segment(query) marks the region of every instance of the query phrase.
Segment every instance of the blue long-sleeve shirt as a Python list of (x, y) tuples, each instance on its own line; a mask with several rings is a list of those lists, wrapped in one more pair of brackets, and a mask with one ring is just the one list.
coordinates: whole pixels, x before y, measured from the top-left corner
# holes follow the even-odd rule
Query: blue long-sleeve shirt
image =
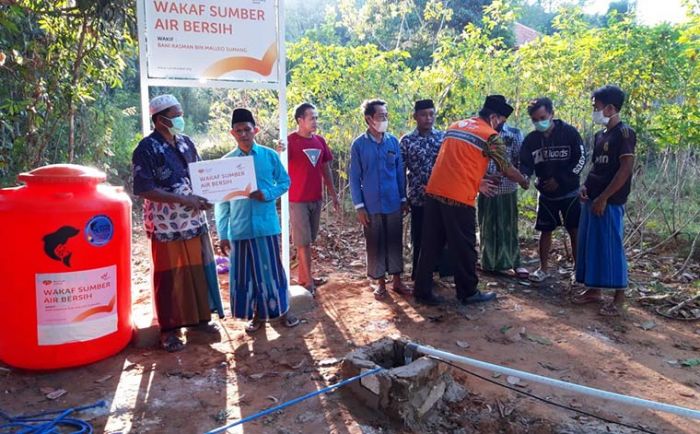
[(282, 164), (278, 155), (273, 149), (254, 144), (248, 154), (237, 148), (222, 158), (229, 158), (249, 155), (253, 157), (257, 185), (257, 189), (262, 192), (265, 201), (260, 201), (253, 199), (243, 199), (215, 204), (215, 217), (217, 229), (220, 239), (225, 240), (241, 240), (280, 234), (281, 228), (276, 208), (276, 200), (286, 192), (290, 185), (290, 179)]
[(351, 158), (349, 170), (349, 180), (352, 199), (355, 208), (365, 208), (369, 214), (387, 214), (396, 212), (406, 200), (404, 168), (398, 139), (392, 135), (384, 132), (381, 143), (376, 142), (367, 132), (354, 139), (351, 148)]

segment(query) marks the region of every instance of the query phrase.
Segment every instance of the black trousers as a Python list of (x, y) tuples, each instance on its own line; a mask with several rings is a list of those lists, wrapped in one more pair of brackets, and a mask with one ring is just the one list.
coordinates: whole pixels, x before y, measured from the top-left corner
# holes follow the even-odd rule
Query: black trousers
[(448, 247), (449, 254), (453, 262), (457, 298), (461, 300), (477, 293), (478, 277), (476, 271), (477, 254), (476, 247), (476, 208), (469, 206), (448, 205), (428, 196), (423, 211), (423, 220), (421, 246), (416, 275), (414, 295), (419, 298), (428, 298), (432, 296), (432, 276), (436, 263), (446, 242)]
[[(422, 240), (422, 235), (424, 208), (423, 206), (411, 206), (411, 224), (410, 231), (412, 247), (412, 266), (411, 279), (415, 281), (417, 272), (419, 255), (421, 250)], [(438, 271), (441, 277), (452, 276), (453, 274), (453, 262), (450, 257), (446, 248), (443, 248), (440, 255), (440, 259), (434, 271)]]

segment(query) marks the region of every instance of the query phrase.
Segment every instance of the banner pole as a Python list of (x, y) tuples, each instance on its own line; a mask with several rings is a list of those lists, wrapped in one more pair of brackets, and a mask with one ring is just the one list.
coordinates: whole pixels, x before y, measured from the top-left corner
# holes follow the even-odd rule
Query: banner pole
[(141, 118), (142, 133), (145, 138), (150, 132), (149, 99), (149, 88), (147, 66), (146, 26), (145, 11), (145, 0), (137, 0), (136, 4), (137, 8), (137, 23), (139, 47), (139, 63)]
[[(288, 166), (287, 137), (288, 132), (287, 117), (286, 84), (286, 59), (285, 26), (284, 0), (277, 0), (278, 14), (278, 34), (277, 38), (279, 58), (278, 61), (278, 85), (279, 129), (279, 137), (280, 143), (284, 143), (284, 150), (280, 156), (283, 165), (287, 170)], [(288, 284), (291, 278), (290, 271), (290, 235), (289, 212), (289, 196), (286, 192), (281, 199), (281, 217), (282, 239), (282, 262), (284, 266), (287, 278)]]

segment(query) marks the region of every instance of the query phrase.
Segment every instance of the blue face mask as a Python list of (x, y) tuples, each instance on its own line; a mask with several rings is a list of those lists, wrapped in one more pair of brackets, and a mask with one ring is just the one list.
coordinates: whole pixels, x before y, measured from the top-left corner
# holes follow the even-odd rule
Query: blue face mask
[(183, 116), (179, 116), (171, 119), (164, 116), (163, 117), (171, 122), (172, 126), (168, 128), (169, 132), (174, 135), (181, 135), (184, 131), (185, 126), (185, 122)]
[(547, 119), (539, 121), (533, 123), (536, 130), (540, 132), (543, 132), (549, 129), (551, 125), (551, 121), (550, 119)]

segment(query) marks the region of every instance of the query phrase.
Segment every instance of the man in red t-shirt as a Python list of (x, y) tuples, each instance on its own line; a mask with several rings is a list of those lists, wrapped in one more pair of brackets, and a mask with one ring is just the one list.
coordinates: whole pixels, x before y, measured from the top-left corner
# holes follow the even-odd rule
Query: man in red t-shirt
[(320, 216), (322, 205), (322, 180), (326, 186), (327, 192), (332, 199), (335, 210), (339, 211), (339, 204), (333, 181), (330, 164), (333, 158), (332, 154), (323, 137), (316, 135), (318, 116), (315, 106), (309, 103), (302, 103), (295, 110), (295, 119), (298, 125), (297, 130), (288, 136), (288, 166), (291, 183), (289, 191), (291, 230), (292, 240), (297, 249), (298, 267), (298, 282), (314, 294), (315, 288), (311, 270), (311, 245), (315, 240), (319, 230)]

